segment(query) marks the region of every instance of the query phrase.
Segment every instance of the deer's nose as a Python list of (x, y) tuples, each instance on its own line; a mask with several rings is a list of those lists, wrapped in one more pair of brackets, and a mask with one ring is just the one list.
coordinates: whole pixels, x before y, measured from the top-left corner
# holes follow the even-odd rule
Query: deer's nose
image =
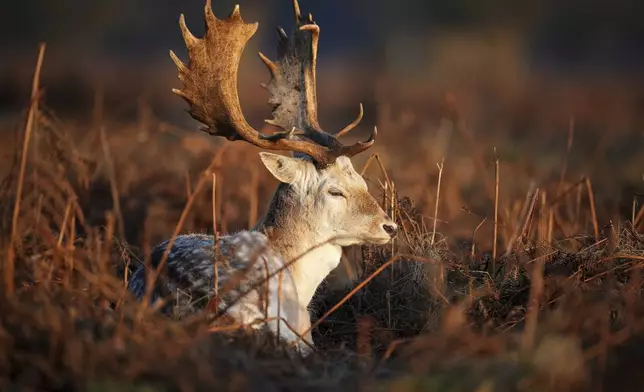
[(398, 230), (398, 226), (393, 222), (389, 222), (384, 224), (383, 224), (382, 228), (383, 226), (384, 231), (392, 237), (396, 234)]

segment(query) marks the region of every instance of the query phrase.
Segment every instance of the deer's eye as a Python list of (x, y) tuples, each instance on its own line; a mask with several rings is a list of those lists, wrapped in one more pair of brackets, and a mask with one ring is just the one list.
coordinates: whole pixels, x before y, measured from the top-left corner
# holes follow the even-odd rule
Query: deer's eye
[(344, 193), (338, 189), (334, 188), (330, 188), (328, 192), (331, 196), (338, 197), (345, 197)]

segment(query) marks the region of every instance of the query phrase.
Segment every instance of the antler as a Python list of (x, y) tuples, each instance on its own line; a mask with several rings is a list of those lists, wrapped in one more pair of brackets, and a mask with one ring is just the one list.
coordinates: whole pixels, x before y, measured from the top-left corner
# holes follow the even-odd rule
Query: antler
[[(378, 133), (375, 129), (368, 141), (345, 146), (340, 143), (335, 136), (321, 130), (318, 123), (315, 84), (315, 68), (319, 27), (313, 23), (311, 15), (307, 24), (302, 22), (298, 2), (294, 0), (296, 20), (296, 29), (290, 40), (280, 28), (279, 59), (275, 64), (260, 53), (260, 57), (268, 67), (272, 77), (266, 88), (272, 93), (269, 101), (273, 106), (273, 119), (268, 122), (287, 130), (270, 135), (263, 135), (248, 124), (241, 110), (237, 88), (237, 76), (239, 63), (244, 47), (257, 30), (259, 23), (244, 23), (237, 5), (226, 20), (216, 19), (211, 6), (211, 0), (207, 0), (205, 7), (206, 34), (203, 38), (195, 38), (186, 26), (183, 13), (179, 22), (190, 60), (187, 66), (170, 50), (170, 55), (179, 70), (179, 78), (185, 86), (181, 90), (173, 89), (174, 93), (185, 99), (190, 106), (188, 111), (191, 116), (205, 125), (202, 130), (212, 135), (224, 137), (229, 140), (243, 140), (264, 149), (299, 152), (308, 155), (320, 166), (329, 165), (340, 155), (353, 156), (372, 146)], [(359, 118), (340, 132), (345, 133), (357, 125), (362, 116), (362, 105)], [(309, 140), (300, 140), (295, 136), (303, 136)]]

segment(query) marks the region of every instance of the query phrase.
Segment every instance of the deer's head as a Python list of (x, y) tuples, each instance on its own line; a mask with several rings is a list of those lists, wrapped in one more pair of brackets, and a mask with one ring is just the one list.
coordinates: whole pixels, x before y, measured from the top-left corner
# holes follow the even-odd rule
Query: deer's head
[(295, 226), (306, 225), (308, 229), (338, 245), (345, 246), (363, 243), (383, 244), (388, 242), (397, 231), (397, 226), (385, 213), (374, 198), (368, 191), (366, 182), (354, 168), (348, 157), (340, 156), (333, 163), (322, 168), (316, 167), (310, 160), (262, 152), (261, 157), (264, 164), (274, 177), (288, 186), (284, 190), (284, 201), (280, 207), (288, 211), (289, 216), (284, 219), (299, 220), (300, 224)]
[(266, 150), (292, 151), (294, 156), (290, 157), (263, 152), (261, 158), (266, 167), (278, 180), (287, 185), (288, 203), (283, 207), (290, 210), (291, 218), (305, 220), (324, 237), (337, 237), (337, 245), (348, 245), (367, 242), (387, 243), (395, 233), (397, 227), (368, 192), (365, 181), (354, 169), (349, 158), (373, 146), (377, 132), (375, 128), (368, 141), (345, 146), (337, 139), (358, 125), (362, 117), (362, 105), (358, 118), (342, 130), (334, 134), (322, 131), (317, 118), (316, 81), (315, 70), (320, 29), (309, 13), (308, 18), (302, 18), (297, 0), (293, 1), (296, 28), (290, 37), (279, 27), (278, 60), (274, 62), (259, 53), (271, 75), (269, 83), (263, 85), (270, 93), (269, 102), (272, 106), (273, 118), (266, 122), (283, 130), (269, 135), (262, 134), (247, 123), (241, 109), (237, 89), (237, 76), (239, 61), (246, 43), (256, 32), (258, 24), (243, 22), (237, 5), (227, 20), (220, 20), (213, 15), (211, 0), (207, 0), (205, 8), (206, 33), (203, 38), (195, 38), (186, 26), (183, 14), (180, 19), (180, 26), (190, 59), (189, 64), (185, 64), (171, 51), (171, 56), (177, 66), (184, 89), (173, 91), (189, 103), (191, 115), (206, 126), (201, 129), (212, 135), (224, 137), (229, 140), (242, 140)]

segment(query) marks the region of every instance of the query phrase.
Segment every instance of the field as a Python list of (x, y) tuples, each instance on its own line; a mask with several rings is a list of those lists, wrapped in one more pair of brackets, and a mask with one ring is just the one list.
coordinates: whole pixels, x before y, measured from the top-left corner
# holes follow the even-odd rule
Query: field
[[(57, 94), (39, 76), (47, 71), (47, 55), (36, 67), (30, 99), (27, 77), (21, 83), (24, 110), (5, 113), (0, 122), (3, 149), (0, 192), (2, 272), (0, 326), (0, 390), (168, 391), (173, 390), (399, 390), (474, 391), (633, 390), (644, 381), (639, 367), (644, 363), (644, 308), (642, 267), (644, 263), (644, 190), (642, 88), (619, 80), (578, 80), (567, 84), (557, 77), (505, 79), (492, 75), (452, 88), (432, 84), (432, 79), (404, 82), (392, 75), (373, 82), (365, 123), (346, 138), (363, 138), (370, 125), (378, 125), (379, 135), (373, 150), (353, 160), (386, 210), (403, 229), (392, 245), (347, 248), (345, 262), (323, 283), (311, 304), (316, 352), (302, 359), (268, 337), (233, 327), (205, 325), (204, 315), (176, 321), (133, 299), (124, 285), (133, 267), (146, 260), (153, 245), (180, 232), (229, 232), (251, 227), (263, 213), (277, 183), (260, 164), (257, 147), (210, 138), (196, 130), (181, 113), (183, 126), (166, 117), (165, 104), (180, 109), (184, 103), (164, 89), (162, 101), (151, 103), (123, 88), (116, 100), (135, 108), (132, 116), (118, 116), (98, 89), (83, 110), (56, 107)], [(328, 93), (338, 86), (323, 88), (321, 121), (331, 129), (354, 116), (358, 105)], [(242, 95), (257, 124), (266, 113), (263, 96)]]

